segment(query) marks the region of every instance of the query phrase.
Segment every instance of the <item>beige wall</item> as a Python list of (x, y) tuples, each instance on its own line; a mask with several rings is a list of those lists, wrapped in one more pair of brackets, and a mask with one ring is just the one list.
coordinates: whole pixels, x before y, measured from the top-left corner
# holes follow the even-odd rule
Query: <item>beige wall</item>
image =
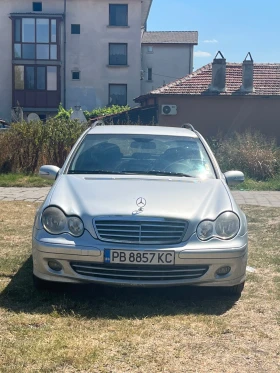
[[(133, 99), (141, 94), (140, 80), (141, 62), (141, 0), (67, 0), (66, 26), (67, 30), (66, 67), (66, 108), (79, 104), (84, 108), (90, 110), (96, 107), (108, 105), (109, 84), (119, 83), (128, 85), (128, 105), (135, 106)], [(32, 12), (32, 0), (0, 0), (0, 48), (1, 52), (0, 57), (0, 117), (6, 120), (10, 120), (10, 114), (12, 103), (12, 22), (9, 17), (10, 13), (19, 13)], [(109, 6), (113, 3), (129, 3), (129, 28), (113, 28), (107, 27), (109, 23)], [(128, 67), (108, 68), (109, 48), (109, 42), (128, 43)], [(43, 13), (64, 13), (64, 0), (42, 0), (43, 6)], [(81, 24), (81, 35), (71, 35), (71, 23)], [(73, 82), (71, 71), (75, 69), (81, 70), (81, 79)], [(64, 72), (62, 67), (60, 76), (63, 80)], [(63, 37), (61, 53), (63, 63)], [(63, 100), (63, 82), (62, 80), (62, 102)]]
[[(181, 78), (187, 75), (193, 71), (193, 46), (185, 44), (142, 44), (142, 69), (144, 72), (141, 87), (141, 94), (145, 94), (157, 88), (174, 81), (177, 78)], [(147, 73), (149, 67), (153, 69), (153, 80), (149, 82)], [(153, 47), (153, 51), (151, 54), (148, 50), (149, 45)]]
[[(190, 123), (205, 137), (214, 136), (220, 131), (226, 133), (232, 131), (240, 131), (246, 128), (251, 128), (259, 130), (266, 135), (276, 137), (280, 144), (280, 97), (272, 98), (250, 97), (209, 97), (171, 96), (161, 97), (158, 98), (159, 110), (159, 124), (166, 126), (180, 126), (185, 123)], [(165, 116), (160, 114), (160, 109), (162, 104), (168, 104), (177, 105), (178, 114), (174, 116)]]
[[(101, 107), (108, 104), (109, 96), (109, 84), (128, 84), (128, 105), (135, 106), (133, 100), (140, 92), (140, 82), (141, 60), (140, 50), (141, 46), (141, 0), (132, 0), (128, 1), (118, 0), (71, 0), (67, 7), (67, 55), (66, 59), (67, 63), (67, 108), (79, 104), (85, 109), (90, 110), (95, 107)], [(128, 28), (124, 28), (108, 27), (109, 21), (109, 4), (114, 4), (129, 3)], [(128, 67), (108, 67), (109, 59), (109, 43), (119, 43), (128, 43)], [(71, 23), (81, 23), (81, 35), (71, 35)], [(80, 77), (80, 81), (71, 81), (71, 71), (78, 68), (81, 72)]]

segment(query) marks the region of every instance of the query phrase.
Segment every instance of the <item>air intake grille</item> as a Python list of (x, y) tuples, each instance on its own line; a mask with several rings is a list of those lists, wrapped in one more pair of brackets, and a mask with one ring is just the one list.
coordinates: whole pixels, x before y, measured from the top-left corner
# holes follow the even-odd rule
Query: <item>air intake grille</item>
[(174, 244), (179, 243), (182, 241), (187, 228), (187, 223), (186, 221), (170, 219), (137, 219), (126, 220), (122, 218), (114, 218), (110, 219), (106, 218), (99, 218), (93, 221), (99, 239), (103, 241), (114, 242), (142, 244)]
[(197, 266), (175, 266), (170, 267), (150, 266), (139, 266), (111, 265), (82, 262), (72, 262), (71, 266), (75, 272), (81, 275), (103, 279), (139, 281), (145, 282), (146, 281), (164, 281), (196, 279), (203, 276), (207, 271), (209, 267), (205, 265)]

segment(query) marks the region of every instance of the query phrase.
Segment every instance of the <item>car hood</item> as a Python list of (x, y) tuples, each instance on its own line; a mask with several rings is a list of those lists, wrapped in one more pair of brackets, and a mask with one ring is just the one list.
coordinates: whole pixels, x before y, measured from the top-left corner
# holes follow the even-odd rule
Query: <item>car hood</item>
[[(91, 175), (87, 177), (83, 175), (61, 175), (55, 184), (47, 199), (44, 207), (51, 205), (59, 206), (68, 215), (78, 215), (84, 219), (98, 216), (119, 215), (131, 216), (136, 215), (150, 217), (164, 217), (198, 221), (206, 218), (214, 220), (220, 213), (226, 210), (232, 210), (232, 204), (228, 189), (220, 179), (206, 180), (201, 180), (190, 178), (152, 177), (128, 176), (109, 176)], [(136, 203), (139, 197), (146, 199), (146, 205), (141, 213)]]

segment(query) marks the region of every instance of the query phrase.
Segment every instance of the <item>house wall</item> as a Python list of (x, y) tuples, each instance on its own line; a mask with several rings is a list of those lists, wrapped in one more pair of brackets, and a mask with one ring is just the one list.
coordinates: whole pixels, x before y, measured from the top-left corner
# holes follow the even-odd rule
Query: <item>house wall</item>
[[(142, 62), (143, 78), (141, 86), (141, 94), (145, 94), (155, 89), (187, 75), (193, 71), (193, 45), (183, 44), (142, 44)], [(153, 77), (152, 81), (148, 81), (148, 68), (153, 68)], [(153, 51), (152, 53), (148, 51), (149, 46), (153, 46)]]
[[(280, 145), (280, 97), (254, 97), (250, 96), (242, 97), (215, 97), (165, 96), (158, 97), (159, 111), (158, 119), (159, 125), (166, 126), (180, 126), (186, 123), (191, 123), (204, 137), (216, 136), (218, 132), (229, 133), (233, 131), (240, 131), (251, 128), (261, 131), (265, 135), (275, 137)], [(165, 116), (161, 114), (161, 105), (168, 104), (177, 105), (177, 115), (173, 116)]]
[[(69, 108), (79, 104), (85, 109), (91, 110), (97, 107), (107, 105), (109, 100), (109, 84), (127, 84), (128, 105), (135, 106), (133, 99), (141, 94), (140, 74), (141, 68), (141, 0), (67, 0), (66, 25), (66, 107)], [(32, 12), (32, 0), (0, 0), (0, 50), (6, 52), (0, 54), (0, 117), (9, 122), (12, 104), (12, 22), (9, 17), (10, 13), (23, 13)], [(128, 67), (108, 67), (109, 53), (109, 43), (115, 42), (128, 43)], [(129, 27), (108, 27), (109, 21), (109, 4), (129, 4)], [(47, 13), (64, 13), (64, 0), (42, 0), (43, 10), (42, 14)], [(63, 24), (61, 34), (61, 58), (62, 62), (61, 75), (61, 101), (63, 102), (64, 83), (63, 56)], [(71, 23), (81, 24), (81, 35), (71, 35)], [(72, 81), (72, 70), (80, 70), (80, 81)]]
[[(91, 110), (96, 107), (106, 106), (109, 101), (109, 84), (128, 84), (127, 89), (128, 105), (135, 106), (133, 99), (140, 93), (140, 82), (141, 60), (140, 52), (141, 44), (141, 0), (132, 0), (128, 1), (118, 0), (73, 0), (68, 2), (67, 9), (67, 54), (66, 58), (67, 64), (67, 74), (66, 78), (67, 86), (67, 93), (66, 95), (67, 107), (72, 107), (76, 105), (81, 105), (83, 109)], [(109, 23), (109, 5), (114, 3), (118, 4), (125, 3), (129, 3), (129, 8), (128, 21), (129, 27), (108, 27)], [(128, 67), (109, 67), (109, 43), (128, 43)], [(71, 35), (71, 23), (81, 24), (81, 35)], [(72, 81), (71, 71), (76, 69), (80, 71), (80, 81)]]

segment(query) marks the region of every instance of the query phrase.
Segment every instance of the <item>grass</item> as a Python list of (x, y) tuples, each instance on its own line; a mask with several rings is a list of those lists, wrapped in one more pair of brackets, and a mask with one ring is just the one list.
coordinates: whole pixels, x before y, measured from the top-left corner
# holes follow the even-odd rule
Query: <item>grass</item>
[(8, 173), (6, 174), (0, 173), (0, 187), (45, 187), (53, 185), (53, 181), (47, 180), (45, 180), (40, 177), (36, 175), (29, 175), (13, 173)]
[[(40, 177), (36, 175), (14, 174), (16, 173), (0, 174), (0, 187), (45, 187), (53, 185), (53, 181), (45, 180)], [(244, 183), (232, 188), (233, 190), (264, 191), (280, 191), (280, 175), (279, 177), (265, 181), (257, 181), (252, 179), (246, 178)]]
[(236, 186), (237, 187), (231, 188), (234, 190), (258, 191), (280, 191), (280, 176), (276, 177), (271, 179), (269, 179), (266, 181), (257, 181), (253, 179), (247, 178), (245, 178), (245, 182)]
[(170, 373), (201, 372), (237, 373), (244, 372), (266, 372), (275, 373), (280, 371), (280, 254), (279, 250), (280, 234), (280, 209), (244, 206), (249, 221), (250, 245), (249, 265), (256, 268), (256, 273), (249, 274), (245, 289), (240, 299), (226, 297), (210, 289), (131, 289), (84, 286), (72, 286), (60, 288), (57, 292), (38, 292), (33, 289), (31, 280), (32, 268), (30, 256), (31, 248), (31, 232), (36, 205), (24, 202), (0, 202), (0, 373), (64, 372), (69, 373), (125, 373), (166, 372)]

